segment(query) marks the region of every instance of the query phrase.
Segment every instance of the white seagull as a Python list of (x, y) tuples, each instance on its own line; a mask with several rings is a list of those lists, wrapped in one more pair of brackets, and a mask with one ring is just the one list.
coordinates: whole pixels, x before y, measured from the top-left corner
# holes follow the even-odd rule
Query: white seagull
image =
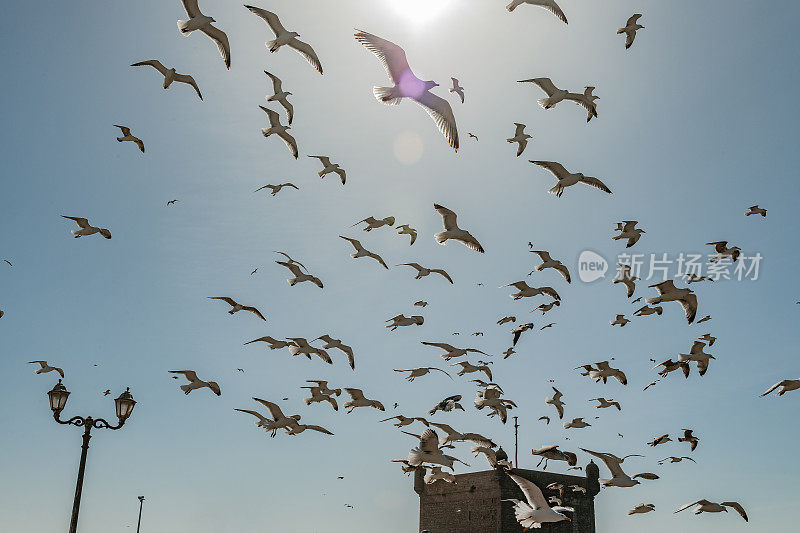
[(703, 499), (687, 504), (673, 512), (677, 513), (695, 505), (693, 512), (697, 515), (706, 512), (711, 513), (728, 512), (728, 507), (730, 507), (737, 511), (743, 519), (747, 522), (749, 521), (745, 510), (742, 505), (735, 501), (716, 503)]
[(620, 283), (624, 284), (627, 289), (627, 297), (630, 298), (634, 294), (635, 288), (635, 281), (641, 279), (632, 275), (632, 270), (630, 265), (623, 264), (619, 264), (619, 277), (614, 279), (612, 283), (615, 284)]
[(278, 194), (282, 188), (287, 187), (291, 187), (299, 191), (299, 187), (290, 182), (286, 182), (288, 183), (278, 184), (279, 185), (268, 184), (261, 187), (253, 192), (259, 192), (259, 191), (267, 188), (271, 190), (271, 195), (274, 196)]
[(618, 487), (631, 487), (639, 484), (640, 482), (632, 478), (625, 473), (620, 466), (626, 458), (639, 455), (629, 455), (621, 458), (609, 453), (599, 452), (595, 452), (587, 449), (581, 448), (581, 450), (602, 460), (611, 473), (611, 479), (600, 479), (600, 484), (607, 487), (611, 486)]
[(677, 289), (671, 279), (648, 287), (656, 288), (660, 296), (645, 299), (647, 304), (656, 304), (664, 302), (677, 302), (682, 306), (689, 325), (693, 322), (696, 315), (698, 305), (696, 296), (691, 289), (686, 288), (682, 289)]
[(262, 128), (261, 131), (264, 137), (268, 137), (274, 134), (281, 138), (289, 149), (293, 157), (297, 159), (299, 155), (296, 139), (292, 135), (288, 133), (290, 126), (285, 126), (280, 123), (280, 116), (278, 112), (259, 105), (262, 110), (267, 113), (270, 124), (270, 128)]
[(435, 367), (417, 367), (419, 368), (403, 369), (393, 369), (393, 371), (398, 373), (409, 372), (409, 375), (404, 378), (408, 381), (412, 382), (417, 378), (428, 374), (430, 371), (435, 370), (442, 372), (452, 379), (449, 373), (439, 368)]
[(58, 373), (63, 379), (65, 375), (63, 369), (49, 365), (47, 361), (29, 361), (28, 364), (39, 364), (40, 368), (35, 371), (35, 374), (39, 374), (48, 373), (54, 371)]
[(183, 35), (188, 35), (194, 31), (199, 30), (210, 38), (215, 42), (227, 68), (230, 69), (231, 61), (230, 45), (226, 34), (211, 24), (217, 20), (203, 14), (199, 9), (197, 0), (181, 0), (189, 20), (178, 20), (177, 23), (179, 30)]
[(209, 388), (215, 395), (220, 396), (222, 391), (216, 381), (204, 381), (199, 379), (195, 371), (191, 370), (180, 370), (178, 371), (169, 371), (170, 373), (183, 375), (189, 382), (189, 384), (181, 385), (180, 389), (187, 395), (193, 390), (205, 387)]
[(295, 277), (287, 279), (287, 281), (291, 287), (299, 283), (306, 282), (310, 282), (323, 289), (323, 284), (320, 279), (308, 273), (302, 271), (302, 270), (298, 264), (282, 261), (274, 261), (278, 264), (287, 268)]
[(439, 274), (452, 284), (454, 283), (452, 279), (448, 273), (443, 269), (430, 269), (422, 266), (417, 263), (405, 263), (396, 266), (410, 266), (416, 270), (417, 274), (414, 279), (420, 279), (433, 273)]
[(634, 14), (626, 21), (626, 26), (617, 30), (617, 34), (626, 34), (626, 39), (625, 48), (628, 49), (630, 48), (634, 41), (637, 31), (645, 27), (637, 23), (642, 16), (642, 14)]
[(238, 303), (230, 297), (207, 297), (210, 299), (214, 299), (223, 301), (229, 304), (233, 308), (227, 312), (232, 315), (240, 311), (247, 311), (252, 313), (262, 320), (266, 321), (265, 317), (262, 314), (257, 308), (250, 306), (245, 306)]
[(326, 350), (331, 349), (337, 349), (344, 353), (347, 357), (348, 363), (352, 370), (355, 370), (354, 350), (350, 346), (343, 344), (341, 340), (332, 338), (330, 335), (325, 334), (313, 340), (322, 340), (326, 343), (322, 348)]
[(530, 162), (547, 170), (555, 176), (558, 180), (556, 185), (547, 192), (554, 194), (558, 197), (561, 197), (566, 187), (574, 185), (578, 183), (583, 183), (607, 193), (611, 194), (611, 191), (602, 181), (595, 177), (586, 176), (581, 173), (571, 173), (566, 170), (564, 166), (559, 163), (551, 161), (538, 161), (530, 160)]
[(532, 136), (524, 132), (526, 125), (519, 123), (514, 123), (516, 127), (514, 137), (506, 139), (508, 143), (518, 143), (518, 148), (516, 154), (518, 158), (524, 151), (527, 145), (528, 141)]
[(293, 118), (293, 107), (291, 103), (289, 103), (287, 97), (293, 93), (282, 90), (282, 83), (281, 79), (265, 70), (264, 73), (271, 79), (273, 86), (273, 95), (265, 97), (268, 103), (269, 102), (277, 101), (286, 109), (288, 122), (291, 126)]
[(520, 488), (526, 500), (510, 499), (503, 501), (511, 501), (514, 505), (515, 517), (525, 531), (532, 528), (541, 528), (543, 523), (551, 523), (572, 520), (562, 512), (575, 512), (572, 507), (555, 506), (551, 508), (539, 487), (531, 481), (513, 474), (508, 474)]
[(539, 6), (545, 8), (566, 24), (568, 23), (565, 15), (561, 9), (554, 0), (513, 0), (505, 7), (509, 12), (513, 12), (516, 7), (525, 4)]
[(567, 283), (571, 283), (569, 271), (567, 267), (559, 260), (552, 259), (547, 251), (541, 251), (531, 250), (530, 253), (534, 253), (538, 255), (543, 262), (534, 268), (535, 271), (541, 271), (547, 268), (552, 268), (558, 271), (567, 282)]
[(201, 100), (203, 99), (197, 83), (191, 75), (179, 74), (177, 73), (175, 68), (171, 68), (167, 69), (159, 60), (153, 59), (145, 61), (139, 62), (131, 64), (132, 67), (141, 66), (151, 66), (164, 76), (163, 88), (168, 89), (173, 82), (185, 83), (192, 86)]
[(385, 409), (381, 402), (376, 400), (368, 399), (365, 397), (361, 389), (351, 388), (345, 388), (344, 391), (351, 397), (351, 401), (345, 402), (344, 407), (348, 413), (352, 412), (355, 408), (362, 407), (371, 407), (381, 411), (385, 411)]
[(380, 263), (383, 267), (387, 269), (389, 268), (381, 256), (375, 253), (369, 251), (364, 248), (358, 240), (350, 238), (345, 237), (340, 235), (340, 239), (341, 238), (351, 243), (351, 245), (355, 248), (356, 252), (350, 255), (354, 258), (368, 257), (372, 258)]
[(564, 405), (567, 405), (560, 399), (564, 396), (559, 390), (552, 386), (554, 393), (552, 397), (548, 397), (544, 402), (548, 405), (553, 405), (557, 410), (559, 415), (559, 419), (563, 419), (564, 413)]
[(98, 233), (107, 239), (111, 239), (111, 234), (108, 229), (96, 227), (90, 225), (87, 218), (66, 216), (62, 215), (62, 217), (75, 221), (81, 229), (77, 230), (70, 230), (76, 239), (77, 238)]
[(457, 93), (460, 98), (463, 105), (465, 98), (464, 89), (459, 83), (458, 79), (451, 77), (453, 87), (449, 89), (449, 93)]
[(778, 382), (772, 386), (759, 396), (765, 396), (771, 393), (777, 389), (778, 393), (778, 396), (781, 396), (787, 392), (800, 389), (800, 378), (796, 379), (786, 379)]
[(472, 236), (468, 231), (460, 229), (457, 224), (457, 216), (455, 212), (439, 204), (434, 204), (434, 208), (441, 216), (443, 221), (444, 231), (434, 235), (436, 242), (443, 245), (449, 240), (455, 240), (461, 242), (467, 247), (480, 253), (484, 253), (484, 249), (475, 237)]
[(295, 50), (299, 53), (322, 75), (323, 71), (319, 58), (313, 48), (308, 44), (298, 39), (299, 33), (292, 31), (287, 31), (280, 22), (279, 18), (275, 13), (259, 8), (253, 6), (245, 5), (246, 8), (266, 22), (275, 35), (275, 39), (265, 43), (271, 53), (278, 51), (282, 46), (287, 45)]
[(319, 159), (324, 168), (318, 172), (318, 176), (323, 179), (326, 174), (333, 173), (337, 173), (343, 186), (346, 182), (346, 172), (338, 163), (332, 164), (328, 156), (314, 155), (309, 155), (308, 157)]
[(550, 78), (537, 78), (521, 80), (518, 80), (518, 83), (534, 83), (547, 94), (547, 98), (542, 98), (538, 100), (539, 105), (544, 109), (548, 109), (552, 108), (567, 97), (570, 93), (566, 90), (557, 88)]
[(459, 147), (459, 142), (456, 121), (450, 104), (444, 99), (430, 92), (431, 89), (438, 86), (437, 82), (420, 80), (411, 70), (406, 57), (405, 51), (399, 46), (389, 41), (363, 31), (359, 31), (355, 35), (356, 40), (377, 56), (394, 85), (390, 87), (373, 87), (373, 93), (377, 100), (388, 105), (398, 105), (403, 98), (410, 98), (422, 106), (434, 121), (441, 132), (447, 140), (449, 145), (457, 152)]
[(143, 141), (139, 138), (133, 135), (129, 127), (122, 125), (116, 125), (115, 123), (114, 127), (120, 128), (122, 136), (116, 138), (118, 142), (126, 142), (124, 141), (134, 142), (138, 147), (143, 154), (145, 150)]

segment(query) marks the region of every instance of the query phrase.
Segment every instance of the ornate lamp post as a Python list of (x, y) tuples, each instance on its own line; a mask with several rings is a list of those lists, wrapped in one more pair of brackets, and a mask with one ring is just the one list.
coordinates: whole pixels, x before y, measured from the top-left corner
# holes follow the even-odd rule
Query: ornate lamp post
[(128, 388), (115, 401), (116, 414), (119, 422), (114, 426), (101, 418), (75, 416), (65, 421), (60, 419), (60, 413), (64, 408), (70, 393), (60, 380), (48, 394), (49, 399), (54, 418), (59, 424), (66, 424), (84, 428), (82, 449), (70, 525), (69, 533), (76, 533), (87, 453), (89, 446), (90, 435), (92, 428), (100, 429), (102, 428), (115, 430), (120, 429), (131, 414), (136, 403)]

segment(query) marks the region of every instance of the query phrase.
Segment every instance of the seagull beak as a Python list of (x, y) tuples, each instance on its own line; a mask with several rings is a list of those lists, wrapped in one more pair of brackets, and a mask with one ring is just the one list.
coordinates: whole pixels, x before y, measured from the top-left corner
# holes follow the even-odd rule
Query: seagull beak
[(572, 521), (569, 517), (565, 517), (565, 520), (570, 522)]

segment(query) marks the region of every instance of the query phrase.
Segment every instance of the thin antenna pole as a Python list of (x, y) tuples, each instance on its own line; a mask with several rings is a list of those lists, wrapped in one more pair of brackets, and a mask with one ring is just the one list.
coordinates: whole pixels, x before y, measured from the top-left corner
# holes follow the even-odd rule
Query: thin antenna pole
[(519, 468), (518, 455), (518, 417), (514, 415), (515, 442), (515, 459), (514, 464), (516, 468)]

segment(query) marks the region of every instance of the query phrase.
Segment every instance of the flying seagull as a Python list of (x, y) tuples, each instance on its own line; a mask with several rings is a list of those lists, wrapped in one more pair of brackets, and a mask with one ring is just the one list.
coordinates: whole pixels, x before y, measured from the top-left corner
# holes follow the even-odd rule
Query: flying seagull
[(625, 48), (628, 49), (631, 47), (634, 41), (637, 31), (645, 27), (637, 23), (642, 16), (642, 14), (635, 14), (629, 18), (626, 23), (626, 26), (617, 30), (617, 34), (626, 34), (626, 39)]
[(194, 31), (199, 30), (213, 40), (217, 46), (227, 68), (230, 69), (231, 61), (230, 47), (227, 35), (222, 31), (211, 24), (217, 20), (203, 14), (199, 9), (197, 0), (181, 0), (189, 20), (178, 20), (177, 23), (179, 30), (183, 35), (188, 35)]
[(293, 107), (291, 103), (289, 103), (287, 97), (293, 93), (284, 90), (283, 92), (281, 79), (265, 70), (264, 73), (271, 79), (273, 86), (273, 95), (265, 97), (268, 103), (269, 102), (277, 101), (284, 107), (287, 113), (287, 119), (289, 124), (292, 124), (293, 116)]
[(351, 243), (351, 245), (355, 248), (356, 252), (350, 255), (354, 258), (369, 257), (379, 262), (383, 267), (387, 269), (389, 268), (381, 256), (375, 253), (369, 251), (362, 246), (359, 240), (354, 239), (345, 237), (340, 235), (340, 239), (341, 238)]
[(276, 185), (270, 184), (265, 185), (255, 190), (254, 192), (258, 192), (264, 189), (270, 189), (272, 197), (273, 196), (277, 195), (280, 190), (285, 187), (292, 187), (299, 191), (299, 187), (290, 182), (285, 183)]
[(170, 206), (173, 205), (179, 201), (180, 200), (174, 199), (173, 200), (169, 200), (166, 204), (166, 206)]
[(456, 121), (450, 104), (444, 99), (430, 92), (431, 89), (438, 86), (437, 82), (420, 80), (411, 70), (406, 57), (405, 51), (399, 46), (389, 41), (363, 31), (359, 31), (355, 35), (356, 40), (377, 56), (394, 85), (390, 87), (373, 87), (373, 94), (379, 101), (389, 105), (398, 105), (403, 98), (410, 98), (422, 106), (434, 121), (453, 149), (457, 152), (459, 147), (459, 142)]
[(262, 110), (267, 113), (270, 124), (270, 128), (262, 128), (261, 130), (264, 137), (268, 137), (274, 134), (281, 138), (289, 149), (293, 157), (296, 159), (299, 157), (297, 143), (293, 136), (286, 131), (291, 127), (282, 125), (280, 122), (280, 115), (275, 111), (259, 105)]
[[(548, 405), (553, 405), (557, 410), (559, 415), (559, 419), (563, 419), (564, 413), (564, 407), (565, 403), (561, 401), (563, 394), (559, 390), (552, 386), (554, 393), (552, 397), (548, 397), (544, 402)], [(548, 423), (549, 425), (549, 418)]]
[(465, 98), (464, 89), (459, 83), (458, 79), (451, 77), (453, 87), (449, 89), (449, 93), (457, 93), (460, 98), (463, 105)]
[(145, 151), (144, 143), (140, 138), (133, 136), (129, 127), (121, 125), (113, 125), (120, 129), (122, 136), (116, 138), (118, 142), (126, 142), (124, 141), (134, 142), (138, 147), (143, 154)]
[(786, 379), (776, 383), (759, 396), (763, 396), (761, 397), (768, 395), (777, 389), (778, 392), (778, 396), (781, 396), (787, 392), (800, 389), (800, 379)]
[(506, 139), (508, 143), (518, 143), (518, 148), (516, 154), (517, 158), (523, 153), (527, 145), (528, 141), (532, 136), (524, 132), (526, 125), (521, 123), (514, 123), (516, 127), (514, 137)]
[(535, 271), (541, 271), (547, 268), (552, 268), (558, 271), (567, 282), (567, 283), (571, 283), (570, 275), (567, 267), (559, 260), (552, 259), (547, 251), (530, 250), (530, 253), (534, 253), (538, 255), (543, 262), (534, 268)]
[(299, 53), (322, 75), (323, 71), (319, 58), (313, 48), (308, 44), (298, 39), (300, 34), (294, 31), (287, 31), (281, 23), (279, 18), (275, 13), (259, 8), (253, 6), (245, 5), (246, 8), (266, 22), (275, 35), (275, 39), (265, 43), (271, 53), (277, 52), (282, 46), (287, 45), (295, 50)]
[(439, 368), (435, 367), (417, 367), (419, 368), (403, 369), (393, 369), (393, 371), (398, 373), (409, 372), (409, 375), (404, 378), (409, 382), (413, 382), (415, 378), (421, 377), (427, 374), (432, 370), (436, 370), (441, 372), (452, 378), (448, 372)]
[(329, 334), (325, 334), (313, 340), (323, 340), (325, 344), (322, 349), (337, 349), (343, 352), (347, 357), (348, 363), (352, 370), (355, 370), (354, 350), (350, 346), (343, 344), (341, 340), (332, 338)]
[(538, 161), (530, 160), (530, 162), (547, 170), (555, 176), (558, 180), (556, 185), (547, 192), (554, 194), (559, 198), (564, 193), (565, 188), (579, 183), (583, 183), (607, 193), (611, 194), (611, 191), (602, 181), (595, 177), (586, 176), (581, 173), (571, 173), (566, 170), (564, 166), (559, 163), (551, 161)]
[(630, 455), (620, 458), (610, 453), (598, 452), (591, 451), (587, 449), (581, 448), (581, 450), (602, 460), (610, 472), (612, 478), (599, 480), (601, 484), (606, 487), (612, 486), (617, 487), (631, 487), (640, 484), (640, 482), (630, 477), (622, 470), (621, 465), (626, 458), (639, 455)]
[(209, 388), (213, 393), (220, 397), (221, 393), (221, 390), (218, 384), (214, 381), (204, 381), (199, 379), (195, 371), (191, 370), (181, 370), (177, 371), (169, 371), (170, 373), (183, 375), (189, 382), (189, 384), (181, 385), (180, 389), (187, 395), (193, 390), (205, 387)]
[(309, 155), (308, 157), (319, 159), (322, 164), (324, 168), (318, 172), (318, 176), (322, 178), (329, 173), (336, 173), (340, 178), (342, 185), (344, 185), (346, 181), (346, 171), (337, 164), (332, 164), (328, 156), (314, 155)]
[(416, 240), (418, 234), (417, 230), (411, 227), (407, 224), (397, 226), (398, 234), (401, 235), (410, 235), (410, 245), (413, 245)]
[(767, 211), (767, 209), (761, 208), (757, 205), (755, 205), (750, 207), (749, 206), (748, 210), (745, 214), (746, 216), (755, 215), (761, 215), (762, 217), (766, 217)]
[(743, 519), (747, 522), (749, 521), (745, 510), (742, 505), (735, 501), (718, 503), (711, 502), (703, 499), (687, 504), (673, 512), (677, 513), (695, 505), (693, 512), (697, 515), (706, 512), (711, 513), (728, 512), (728, 507), (730, 507), (737, 511)]
[(439, 274), (452, 284), (454, 283), (452, 279), (448, 273), (443, 269), (431, 269), (424, 267), (417, 263), (404, 263), (397, 266), (410, 266), (415, 269), (417, 273), (414, 279), (420, 279), (433, 273)]
[(323, 283), (319, 278), (302, 271), (298, 264), (282, 261), (274, 261), (278, 264), (287, 268), (295, 277), (286, 280), (291, 287), (299, 283), (306, 282), (310, 282), (323, 289)]
[(424, 317), (418, 315), (414, 315), (407, 317), (402, 314), (400, 314), (385, 321), (392, 322), (384, 327), (388, 328), (392, 331), (394, 331), (399, 327), (404, 327), (409, 326), (416, 325), (420, 326), (424, 324)]
[(627, 243), (626, 248), (629, 248), (638, 242), (642, 234), (647, 233), (640, 228), (635, 228), (639, 221), (623, 221), (616, 229), (620, 232), (615, 236), (611, 238), (614, 240), (618, 240), (627, 239)]
[(717, 253), (716, 257), (710, 259), (710, 262), (717, 262), (729, 256), (735, 263), (739, 257), (741, 251), (739, 247), (727, 247), (728, 241), (719, 241), (717, 242), (710, 242), (705, 244), (714, 246)]
[(591, 119), (597, 117), (597, 106), (595, 102), (599, 99), (599, 96), (595, 96), (593, 93), (595, 86), (586, 86), (584, 92), (585, 93), (576, 93), (568, 92), (567, 96), (564, 99), (572, 101), (583, 107), (587, 112), (587, 123), (591, 121)]
[(63, 379), (65, 375), (63, 369), (49, 365), (47, 361), (29, 361), (28, 364), (39, 364), (40, 368), (35, 371), (36, 374), (40, 374), (47, 373), (54, 371), (58, 373)]
[(631, 274), (632, 269), (630, 265), (623, 264), (619, 264), (619, 277), (614, 279), (612, 283), (614, 284), (621, 283), (627, 288), (627, 297), (630, 298), (634, 294), (635, 288), (635, 281), (641, 279)]
[(66, 216), (62, 215), (62, 217), (75, 221), (81, 229), (77, 230), (71, 230), (71, 232), (75, 238), (91, 235), (98, 233), (107, 239), (111, 239), (111, 233), (108, 229), (96, 227), (90, 225), (87, 218)]
[(185, 83), (192, 86), (201, 100), (203, 99), (197, 83), (191, 75), (179, 74), (177, 73), (175, 68), (171, 68), (167, 69), (159, 60), (153, 59), (131, 64), (132, 67), (143, 66), (151, 66), (164, 76), (163, 88), (168, 89), (173, 82)]
[(697, 310), (697, 298), (691, 289), (686, 288), (682, 289), (677, 289), (671, 279), (648, 287), (656, 288), (660, 296), (645, 299), (647, 304), (656, 304), (664, 302), (676, 302), (680, 304), (684, 311), (689, 324), (693, 323)]
[(344, 403), (344, 407), (348, 413), (352, 412), (355, 408), (362, 407), (371, 407), (381, 411), (385, 411), (384, 407), (380, 401), (366, 398), (361, 389), (351, 388), (344, 388), (344, 391), (351, 397), (350, 401)]
[(227, 312), (232, 315), (240, 311), (247, 311), (252, 313), (262, 320), (266, 321), (265, 317), (262, 314), (257, 308), (250, 306), (245, 306), (238, 303), (230, 297), (207, 297), (210, 299), (215, 299), (223, 301), (229, 304), (232, 308)]
[(443, 221), (444, 231), (434, 235), (436, 242), (443, 245), (449, 240), (455, 240), (461, 242), (469, 248), (484, 254), (484, 249), (475, 237), (472, 236), (468, 231), (460, 229), (457, 224), (457, 217), (456, 213), (445, 207), (438, 204), (434, 204), (434, 208), (441, 216)]
[(648, 504), (640, 503), (633, 508), (627, 511), (627, 515), (642, 514), (650, 512), (655, 511), (655, 504)]
[(518, 522), (526, 531), (531, 528), (541, 528), (543, 523), (552, 523), (572, 520), (562, 513), (574, 512), (574, 508), (570, 507), (555, 506), (551, 508), (539, 487), (531, 481), (517, 475), (508, 473), (509, 477), (516, 483), (522, 492), (526, 501), (522, 501), (513, 498), (503, 501), (511, 501), (514, 505), (515, 516)]
[(363, 229), (363, 231), (368, 232), (381, 227), (386, 226), (393, 226), (395, 222), (395, 218), (393, 216), (389, 216), (381, 219), (377, 219), (372, 216), (370, 216), (353, 224), (352, 226), (356, 226), (359, 224), (366, 223), (366, 225)]

